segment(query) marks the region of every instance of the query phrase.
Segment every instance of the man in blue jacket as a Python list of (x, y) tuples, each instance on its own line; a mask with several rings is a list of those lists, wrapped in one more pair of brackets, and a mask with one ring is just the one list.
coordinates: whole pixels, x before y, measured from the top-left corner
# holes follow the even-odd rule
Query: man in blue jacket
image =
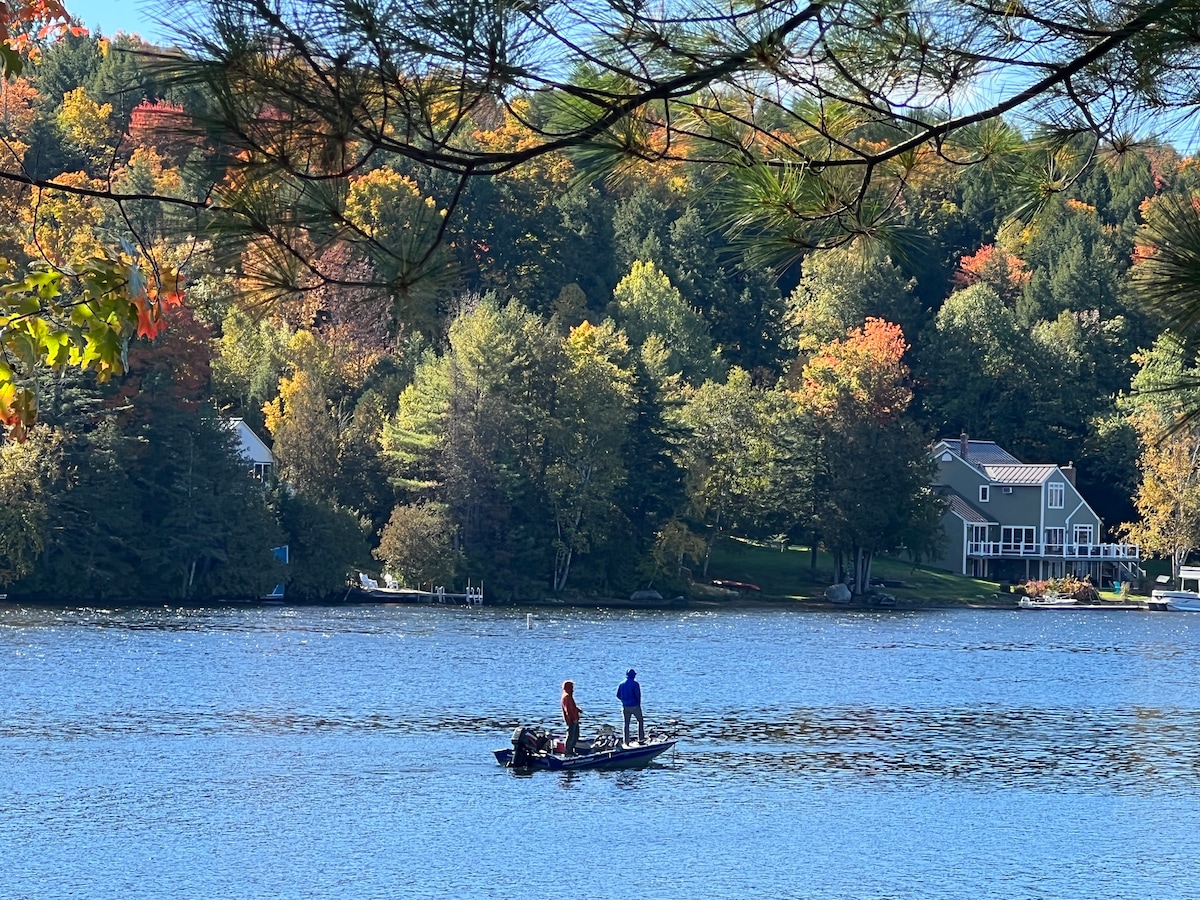
[(636, 671), (632, 669), (627, 671), (626, 679), (618, 688), (616, 694), (622, 704), (624, 724), (624, 741), (627, 746), (630, 742), (630, 725), (631, 717), (636, 717), (638, 724), (639, 743), (645, 743), (643, 712), (641, 706), (641, 690), (636, 678)]

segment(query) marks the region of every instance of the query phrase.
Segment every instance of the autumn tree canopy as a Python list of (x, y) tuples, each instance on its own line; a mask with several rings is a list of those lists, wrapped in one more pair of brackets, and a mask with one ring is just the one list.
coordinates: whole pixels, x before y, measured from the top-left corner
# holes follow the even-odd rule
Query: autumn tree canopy
[[(348, 242), (371, 257), (370, 278), (409, 307), (420, 280), (436, 275), (435, 246), (445, 240), (472, 181), (515, 171), (536, 160), (566, 154), (580, 178), (643, 174), (661, 180), (683, 165), (710, 185), (726, 232), (764, 260), (776, 262), (806, 250), (855, 240), (887, 243), (899, 255), (909, 242), (904, 192), (944, 177), (948, 167), (981, 164), (1012, 185), (1013, 202), (1027, 211), (1068, 188), (1102, 155), (1126, 150), (1166, 115), (1189, 113), (1197, 102), (1191, 6), (1182, 0), (1147, 0), (1098, 6), (1048, 0), (1014, 6), (916, 0), (903, 4), (778, 0), (733, 8), (686, 0), (651, 9), (623, 3), (515, 5), (497, 0), (449, 0), (437, 4), (371, 0), (353, 4), (324, 0), (282, 6), (268, 0), (198, 0), (179, 18), (178, 49), (152, 54), (164, 82), (192, 99), (191, 128), (207, 145), (206, 186), (164, 199), (199, 217), (194, 227), (263, 246), (273, 289), (301, 288), (305, 279), (340, 277), (318, 265), (331, 244)], [(160, 299), (178, 295), (173, 270), (126, 248), (107, 247), (103, 273), (129, 302), (83, 327), (16, 271), (2, 311), (7, 329), (25, 335), (6, 347), (10, 359), (64, 359), (55, 348), (70, 345), (77, 365), (99, 352), (109, 368), (121, 363), (104, 348), (127, 341), (139, 316), (153, 322)], [(364, 229), (347, 212), (348, 184), (385, 161), (436, 186), (439, 219), (382, 236)], [(11, 51), (46, 26), (61, 27), (66, 12), (57, 2), (5, 3), (0, 38)], [(112, 183), (83, 184), (0, 165), (0, 180), (129, 205), (147, 196)], [(0, 376), (6, 422), (24, 423), (32, 403), (11, 364)], [(103, 113), (103, 106), (75, 105), (67, 128)], [(83, 289), (71, 305), (94, 299)], [(115, 338), (96, 332), (103, 320)]]

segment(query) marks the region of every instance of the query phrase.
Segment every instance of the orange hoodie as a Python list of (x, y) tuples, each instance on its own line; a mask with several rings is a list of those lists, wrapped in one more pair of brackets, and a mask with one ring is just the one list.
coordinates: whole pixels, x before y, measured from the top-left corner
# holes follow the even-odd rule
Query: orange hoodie
[(567, 725), (579, 723), (581, 716), (581, 711), (577, 705), (573, 696), (573, 682), (567, 680), (563, 685), (563, 692), (561, 704), (564, 721)]

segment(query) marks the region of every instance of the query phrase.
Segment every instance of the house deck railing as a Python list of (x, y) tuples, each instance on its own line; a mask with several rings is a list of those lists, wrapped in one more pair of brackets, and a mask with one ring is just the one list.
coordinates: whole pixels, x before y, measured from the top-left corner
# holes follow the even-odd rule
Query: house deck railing
[(1045, 558), (1075, 560), (1099, 560), (1132, 561), (1140, 560), (1140, 546), (1136, 544), (1108, 543), (1052, 543), (991, 541), (979, 542), (968, 542), (967, 551), (968, 557), (1001, 558)]

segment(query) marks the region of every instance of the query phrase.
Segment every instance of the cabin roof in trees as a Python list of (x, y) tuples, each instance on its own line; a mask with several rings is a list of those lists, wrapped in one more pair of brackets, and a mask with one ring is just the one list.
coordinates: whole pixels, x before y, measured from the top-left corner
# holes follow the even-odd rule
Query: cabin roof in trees
[(933, 457), (945, 460), (951, 458), (948, 454), (955, 455), (994, 485), (1040, 485), (1061, 469), (1053, 464), (1026, 464), (992, 441), (968, 440), (965, 435), (958, 439), (941, 439), (933, 447)]
[(234, 430), (238, 438), (240, 452), (244, 458), (256, 466), (275, 466), (275, 459), (271, 450), (261, 438), (240, 418), (231, 418), (226, 420), (229, 427)]

